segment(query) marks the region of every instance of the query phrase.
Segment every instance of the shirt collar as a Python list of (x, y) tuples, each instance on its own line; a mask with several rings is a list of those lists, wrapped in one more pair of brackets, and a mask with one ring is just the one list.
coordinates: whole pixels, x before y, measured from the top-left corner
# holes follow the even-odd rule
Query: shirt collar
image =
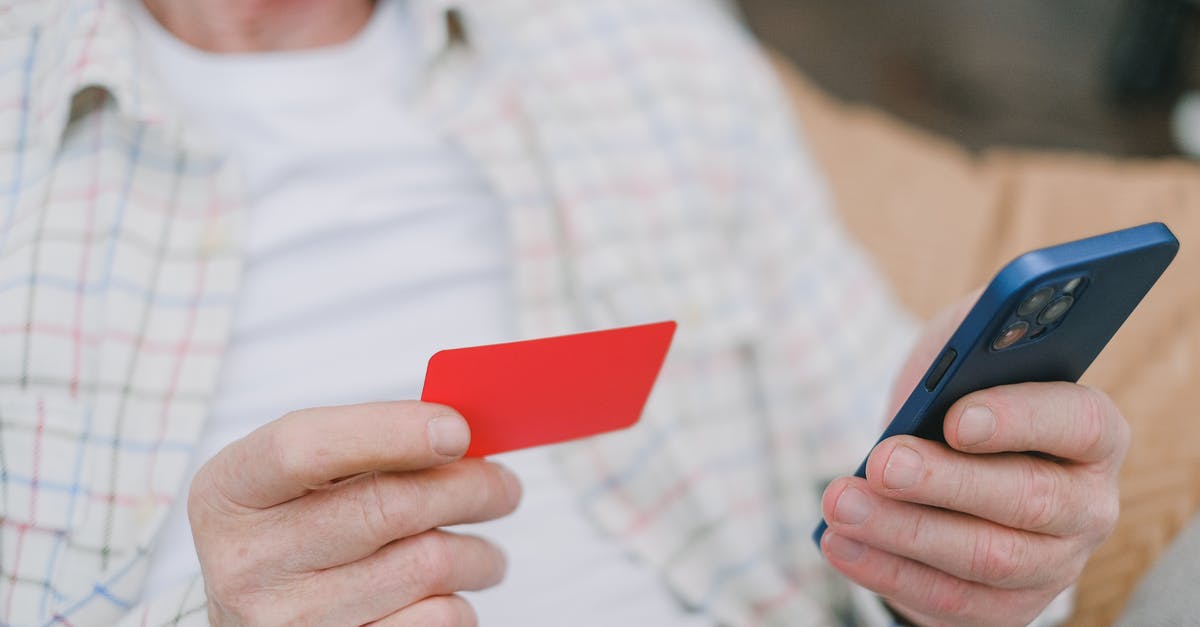
[(461, 0), (409, 0), (420, 53), (426, 67), (431, 64), (450, 46), (465, 38), (465, 32), (462, 27), (462, 13)]
[[(108, 92), (123, 116), (137, 122), (170, 128), (177, 127), (181, 122), (176, 109), (167, 102), (152, 76), (140, 61), (130, 3), (142, 0), (64, 0), (31, 27), (36, 48), (43, 50), (62, 50), (62, 54), (42, 55), (51, 59), (37, 65), (41, 80), (31, 81), (30, 102), (40, 102), (46, 111), (47, 130), (59, 140), (72, 112), (72, 107), (78, 94), (88, 88), (98, 87)], [(460, 21), (460, 0), (409, 0), (422, 62), (427, 68), (449, 47), (465, 37)]]
[(138, 56), (132, 25), (123, 0), (65, 0), (41, 5), (46, 10), (25, 24), (31, 43), (28, 64), (30, 74), (27, 95), (31, 122), (57, 146), (77, 104), (93, 103), (95, 99), (76, 99), (81, 93), (95, 87), (106, 91), (123, 115), (136, 121), (154, 124), (167, 124), (173, 121), (170, 108), (166, 107), (159, 94), (147, 80), (145, 69)]

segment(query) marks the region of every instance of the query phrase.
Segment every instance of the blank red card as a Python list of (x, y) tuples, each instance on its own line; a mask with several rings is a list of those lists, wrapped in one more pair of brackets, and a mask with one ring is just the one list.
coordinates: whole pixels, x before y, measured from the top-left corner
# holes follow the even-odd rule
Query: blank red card
[(555, 443), (625, 428), (637, 422), (659, 372), (676, 329), (675, 321), (643, 325), (517, 342), (439, 351), (429, 361), (421, 400), (444, 404), (458, 410), (470, 425), (472, 436), (467, 456), (480, 457), (538, 445)]

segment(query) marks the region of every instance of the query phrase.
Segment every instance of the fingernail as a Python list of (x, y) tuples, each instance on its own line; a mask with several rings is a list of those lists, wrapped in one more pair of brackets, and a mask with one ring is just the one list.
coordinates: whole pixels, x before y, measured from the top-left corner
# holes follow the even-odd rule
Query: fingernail
[(826, 544), (830, 553), (842, 560), (847, 561), (854, 561), (861, 557), (865, 550), (865, 545), (859, 542), (841, 536), (831, 532), (826, 532)]
[(919, 453), (910, 447), (900, 445), (896, 447), (888, 458), (883, 474), (883, 482), (886, 488), (893, 489), (904, 489), (909, 488), (916, 484), (922, 476), (924, 471), (923, 459)]
[(965, 409), (960, 418), (957, 433), (960, 446), (970, 446), (982, 443), (991, 438), (996, 429), (996, 420), (992, 411), (986, 405), (972, 405)]
[(839, 497), (835, 505), (834, 517), (839, 522), (851, 525), (858, 525), (865, 521), (871, 512), (872, 506), (869, 497), (860, 490), (851, 487), (845, 489)]
[(469, 444), (470, 435), (468, 426), (462, 417), (455, 415), (444, 415), (433, 418), (429, 421), (427, 426), (430, 443), (433, 449), (442, 456), (455, 457), (464, 454)]

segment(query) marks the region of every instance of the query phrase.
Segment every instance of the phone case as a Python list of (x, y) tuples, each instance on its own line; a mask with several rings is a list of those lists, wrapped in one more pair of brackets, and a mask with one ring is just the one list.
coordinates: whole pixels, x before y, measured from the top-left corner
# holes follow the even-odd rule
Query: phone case
[[(1179, 245), (1171, 231), (1162, 223), (1152, 223), (1029, 252), (1008, 263), (993, 279), (876, 443), (900, 433), (945, 442), (942, 427), (944, 414), (959, 398), (978, 390), (1021, 382), (1077, 381), (1173, 260)], [(1069, 294), (1073, 300), (1064, 316), (1048, 326), (1032, 321), (1033, 326), (1046, 328), (1039, 336), (999, 350), (994, 347), (1001, 333), (1021, 320), (1031, 321), (1030, 315), (1017, 316), (1018, 308), (1035, 294), (1050, 287), (1056, 288), (1054, 299)], [(818, 545), (827, 525), (823, 519), (812, 536)], [(1073, 293), (1061, 291), (1075, 278), (1082, 278)], [(854, 475), (865, 478), (866, 458)]]

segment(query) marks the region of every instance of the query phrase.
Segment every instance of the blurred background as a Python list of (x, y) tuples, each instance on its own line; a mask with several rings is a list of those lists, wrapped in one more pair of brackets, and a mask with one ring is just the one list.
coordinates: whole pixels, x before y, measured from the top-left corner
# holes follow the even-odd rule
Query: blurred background
[[(738, 5), (752, 31), (803, 73), (781, 70), (810, 148), (828, 181), (839, 212), (854, 237), (871, 253), (905, 306), (925, 317), (987, 280), (994, 270), (1024, 250), (1154, 220), (1166, 221), (1184, 244), (1174, 265), (1085, 376), (1084, 382), (1106, 390), (1123, 410), (1133, 432), (1132, 445), (1120, 475), (1122, 515), (1112, 536), (1095, 552), (1079, 580), (1071, 627), (1109, 626), (1127, 607), (1139, 607), (1135, 589), (1188, 523), (1200, 514), (1200, 438), (1195, 409), (1200, 403), (1200, 247), (1200, 59), (1200, 0), (725, 0)], [(1198, 624), (1194, 614), (1185, 619), (1156, 624)], [(1164, 580), (1195, 581), (1177, 572)], [(1190, 554), (1183, 563), (1200, 563)]]
[[(974, 149), (995, 145), (1079, 149), (1121, 156), (1162, 156), (1180, 154), (1186, 144), (1193, 156), (1200, 156), (1200, 95), (1187, 100), (1191, 108), (1176, 110), (1182, 98), (1200, 88), (1199, 62), (1200, 0), (1006, 0), (1002, 2), (967, 0), (738, 0), (751, 28), (767, 43), (787, 56), (824, 89), (843, 99), (875, 106)], [(1172, 117), (1190, 117), (1190, 137), (1176, 137), (1172, 129)]]

